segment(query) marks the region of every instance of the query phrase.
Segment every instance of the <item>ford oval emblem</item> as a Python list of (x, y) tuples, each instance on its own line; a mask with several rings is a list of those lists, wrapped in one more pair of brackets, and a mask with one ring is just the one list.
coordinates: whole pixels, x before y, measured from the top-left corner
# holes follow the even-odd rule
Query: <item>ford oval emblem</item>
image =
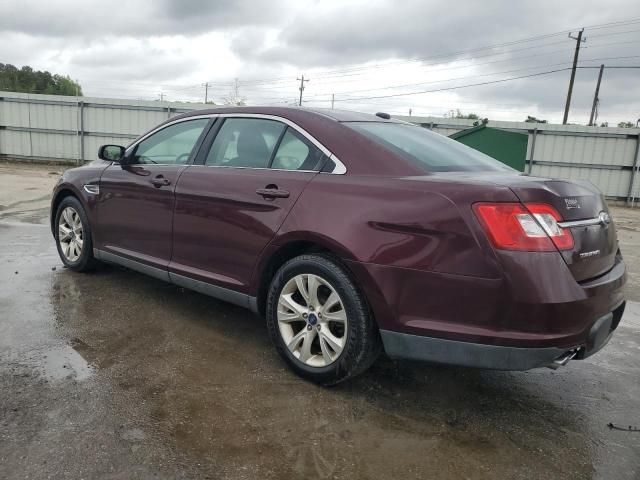
[(602, 210), (599, 215), (599, 219), (601, 224), (606, 226), (606, 225), (610, 224), (611, 220), (610, 214)]

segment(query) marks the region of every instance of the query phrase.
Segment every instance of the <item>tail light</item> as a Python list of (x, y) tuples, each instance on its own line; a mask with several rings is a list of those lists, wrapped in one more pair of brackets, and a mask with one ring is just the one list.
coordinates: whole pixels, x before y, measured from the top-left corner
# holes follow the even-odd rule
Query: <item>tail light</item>
[(573, 249), (574, 241), (570, 230), (562, 228), (557, 224), (562, 219), (557, 211), (550, 205), (538, 203), (521, 204), (517, 203), (478, 203), (473, 206), (476, 215), (482, 224), (494, 246), (499, 249), (533, 251), (546, 251)]

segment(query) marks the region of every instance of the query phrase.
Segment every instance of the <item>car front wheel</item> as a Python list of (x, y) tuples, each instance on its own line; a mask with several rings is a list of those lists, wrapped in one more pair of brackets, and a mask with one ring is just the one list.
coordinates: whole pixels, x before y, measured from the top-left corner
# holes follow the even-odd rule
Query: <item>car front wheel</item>
[(374, 362), (381, 350), (379, 333), (365, 300), (354, 284), (346, 270), (338, 260), (328, 255), (315, 254), (296, 257), (283, 265), (273, 278), (267, 300), (267, 323), (273, 341), (279, 353), (295, 372), (306, 379), (325, 385), (336, 384), (363, 372)]
[(60, 257), (65, 266), (72, 270), (81, 272), (89, 270), (95, 266), (90, 225), (84, 209), (79, 200), (70, 196), (63, 199), (57, 208), (54, 227), (57, 249)]

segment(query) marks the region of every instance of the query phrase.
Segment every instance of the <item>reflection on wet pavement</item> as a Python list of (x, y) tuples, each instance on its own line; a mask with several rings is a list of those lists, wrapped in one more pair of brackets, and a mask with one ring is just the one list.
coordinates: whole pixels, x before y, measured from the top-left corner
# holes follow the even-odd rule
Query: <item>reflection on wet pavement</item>
[(640, 308), (632, 303), (611, 345), (597, 356), (557, 371), (539, 370), (523, 373), (496, 372), (380, 360), (371, 371), (349, 383), (326, 389), (304, 382), (289, 372), (270, 345), (264, 322), (248, 311), (109, 265), (91, 274), (77, 274), (61, 268), (46, 224), (0, 223), (0, 399), (0, 478), (213, 478), (637, 478), (640, 473), (640, 435), (607, 429), (607, 422), (625, 425), (639, 422)]

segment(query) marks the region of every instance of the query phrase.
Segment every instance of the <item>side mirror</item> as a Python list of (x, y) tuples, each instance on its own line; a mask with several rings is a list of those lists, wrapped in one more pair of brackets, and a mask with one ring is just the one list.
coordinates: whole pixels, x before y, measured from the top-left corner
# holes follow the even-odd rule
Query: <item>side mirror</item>
[(98, 158), (102, 159), (107, 161), (118, 162), (124, 157), (125, 149), (123, 146), (115, 145), (102, 145), (99, 149), (98, 154)]

